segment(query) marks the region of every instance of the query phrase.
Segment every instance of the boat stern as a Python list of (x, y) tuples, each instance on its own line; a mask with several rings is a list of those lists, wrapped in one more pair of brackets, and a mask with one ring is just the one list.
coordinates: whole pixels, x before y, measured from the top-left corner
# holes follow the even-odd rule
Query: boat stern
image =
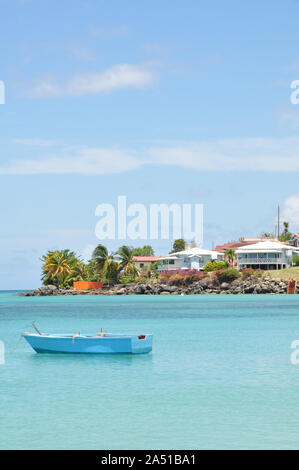
[(137, 335), (133, 337), (132, 337), (131, 341), (132, 353), (135, 354), (143, 354), (148, 353), (152, 351), (152, 336), (154, 335), (148, 334), (146, 335)]

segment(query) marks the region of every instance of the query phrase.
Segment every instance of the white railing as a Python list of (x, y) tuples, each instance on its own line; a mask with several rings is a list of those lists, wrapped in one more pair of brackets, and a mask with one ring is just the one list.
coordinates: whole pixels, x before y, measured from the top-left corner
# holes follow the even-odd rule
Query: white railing
[(241, 258), (243, 259), (238, 259), (238, 264), (281, 264), (286, 262), (281, 259), (283, 258), (246, 258)]
[(160, 271), (175, 270), (181, 269), (181, 265), (175, 264), (159, 264), (158, 266), (158, 270)]

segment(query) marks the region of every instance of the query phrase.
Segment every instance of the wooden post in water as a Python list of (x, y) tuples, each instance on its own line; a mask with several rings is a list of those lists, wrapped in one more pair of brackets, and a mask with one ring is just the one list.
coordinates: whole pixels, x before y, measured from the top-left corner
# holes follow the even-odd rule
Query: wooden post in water
[(287, 294), (296, 294), (297, 281), (295, 280), (289, 280), (288, 283)]

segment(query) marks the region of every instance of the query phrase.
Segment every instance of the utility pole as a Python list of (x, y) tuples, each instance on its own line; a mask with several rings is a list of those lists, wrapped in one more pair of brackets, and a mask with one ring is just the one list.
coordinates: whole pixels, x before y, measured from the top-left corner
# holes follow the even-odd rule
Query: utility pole
[(277, 230), (277, 235), (279, 239), (280, 233), (280, 208), (278, 204), (278, 215)]

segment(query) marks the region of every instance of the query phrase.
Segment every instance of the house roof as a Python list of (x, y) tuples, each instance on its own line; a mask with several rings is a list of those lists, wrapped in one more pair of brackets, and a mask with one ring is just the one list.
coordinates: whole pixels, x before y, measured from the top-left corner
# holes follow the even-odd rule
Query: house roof
[(236, 252), (236, 253), (257, 252), (279, 252), (283, 250), (290, 250), (296, 251), (296, 249), (295, 249), (289, 245), (287, 245), (278, 242), (264, 241), (265, 242), (260, 242), (249, 245), (244, 246), (239, 248)]
[(184, 251), (176, 252), (160, 259), (177, 259), (177, 257), (182, 256), (192, 257), (193, 256), (198, 256), (209, 255), (213, 258), (217, 257), (217, 255), (222, 255), (222, 253), (219, 253), (213, 250), (207, 250), (199, 247), (195, 247)]
[(154, 262), (162, 258), (161, 256), (133, 256), (133, 260), (139, 262)]
[(247, 246), (255, 243), (254, 241), (250, 242), (244, 242), (238, 241), (240, 242), (232, 242), (221, 245), (217, 245), (214, 250), (220, 252), (224, 252), (228, 249), (233, 248), (238, 248), (243, 246)]

